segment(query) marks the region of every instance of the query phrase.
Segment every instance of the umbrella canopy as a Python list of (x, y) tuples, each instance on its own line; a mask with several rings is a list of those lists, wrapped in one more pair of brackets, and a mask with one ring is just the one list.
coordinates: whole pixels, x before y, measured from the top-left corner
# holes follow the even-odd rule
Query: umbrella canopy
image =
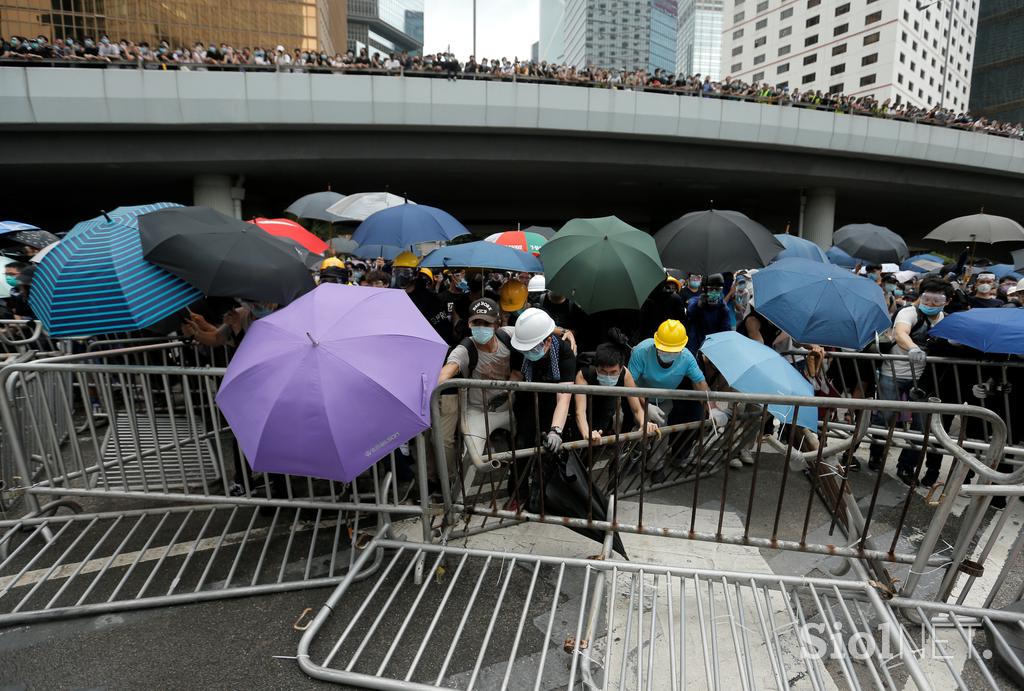
[(891, 324), (882, 289), (872, 281), (835, 266), (796, 258), (782, 260), (754, 274), (753, 280), (757, 311), (797, 341), (803, 343), (860, 349), (873, 339), (876, 333), (887, 330)]
[(33, 225), (16, 221), (0, 221), (0, 235), (18, 231), (40, 230), (39, 228)]
[(449, 268), (475, 268), (537, 273), (542, 271), (541, 262), (531, 253), (485, 241), (477, 241), (438, 248), (426, 255), (419, 263), (419, 267), (434, 269)]
[(353, 240), (362, 245), (377, 244), (407, 247), (422, 243), (448, 241), (470, 233), (461, 223), (445, 211), (426, 205), (404, 204), (377, 212), (360, 224), (352, 236)]
[(712, 273), (725, 272), (766, 266), (784, 247), (768, 229), (740, 212), (714, 209), (686, 214), (665, 226), (655, 234), (657, 248), (666, 266), (706, 275)]
[(485, 240), (489, 242), (522, 251), (530, 252), (535, 255), (539, 255), (540, 248), (547, 242), (547, 238), (539, 234), (528, 231), (506, 231), (490, 235)]
[(0, 237), (3, 241), (19, 245), (25, 245), (37, 249), (42, 249), (60, 240), (54, 234), (29, 224), (13, 221), (1, 221), (0, 226)]
[(359, 245), (349, 237), (335, 237), (330, 242), (330, 247), (336, 254), (343, 255), (349, 255), (354, 254)]
[(795, 236), (787, 234), (776, 234), (775, 238), (782, 244), (785, 249), (775, 256), (773, 261), (777, 261), (785, 258), (795, 257), (802, 258), (823, 263), (828, 263), (828, 259), (824, 251), (814, 242)]
[(829, 262), (834, 265), (849, 269), (853, 269), (859, 264), (866, 263), (859, 259), (851, 256), (840, 248), (832, 245), (825, 253)]
[(144, 260), (137, 217), (147, 213), (178, 206), (167, 202), (149, 205), (117, 208), (105, 215), (77, 224), (53, 250), (49, 252), (37, 266), (29, 295), (30, 306), (52, 336), (95, 335), (145, 328), (184, 308), (203, 295), (180, 278)]
[(996, 279), (1000, 281), (1007, 276), (1018, 280), (1022, 277), (1021, 273), (1015, 271), (1013, 265), (1009, 264), (995, 264), (987, 266), (974, 266), (971, 270), (972, 275), (976, 275), (980, 273), (991, 273), (995, 275)]
[(328, 208), (344, 199), (344, 195), (329, 190), (305, 195), (289, 205), (285, 211), (299, 218), (315, 219), (333, 223), (343, 220), (336, 215), (329, 212)]
[[(733, 331), (710, 334), (705, 340), (700, 349), (723, 375), (731, 387), (742, 393), (814, 397), (814, 390), (809, 381), (773, 349)], [(817, 429), (818, 414), (816, 407), (800, 407), (795, 424), (813, 430)], [(794, 406), (774, 404), (768, 406), (769, 413), (784, 423), (792, 423)]]
[(373, 259), (382, 258), (389, 261), (393, 260), (404, 251), (404, 248), (391, 245), (371, 244), (358, 246), (352, 254), (356, 257), (363, 259)]
[(363, 192), (349, 195), (328, 207), (326, 211), (336, 216), (337, 220), (356, 221), (364, 221), (370, 216), (379, 211), (408, 204), (413, 205), (416, 203), (387, 192)]
[(554, 237), (556, 231), (553, 228), (544, 226), (535, 226), (531, 225), (526, 228), (520, 229), (524, 232), (537, 234), (549, 240)]
[(912, 271), (918, 273), (925, 273), (940, 270), (948, 261), (944, 258), (935, 254), (919, 254), (910, 257), (901, 263), (900, 269), (904, 271)]
[(869, 223), (845, 225), (833, 234), (833, 245), (840, 248), (850, 255), (876, 263), (893, 262), (899, 263), (910, 255), (905, 242), (898, 234), (887, 228)]
[(417, 434), (430, 427), (429, 401), (448, 348), (404, 291), (323, 284), (285, 308), (254, 322), (228, 367), (216, 399), (253, 470), (296, 474), (348, 482)]
[(1005, 217), (982, 213), (952, 219), (942, 224), (926, 235), (924, 239), (937, 240), (947, 242), (976, 242), (986, 244), (1001, 242), (1024, 242), (1024, 228), (1014, 220)]
[(540, 255), (548, 290), (570, 297), (586, 312), (593, 313), (614, 309), (639, 309), (654, 288), (664, 280), (665, 274), (653, 237), (612, 216), (600, 218), (585, 218), (573, 219), (560, 229), (556, 237), (542, 247)]
[(46, 255), (60, 244), (60, 239), (56, 242), (52, 243), (41, 249), (28, 260), (33, 263), (40, 263)]
[(929, 336), (943, 338), (977, 349), (986, 353), (1024, 355), (1024, 309), (973, 309), (948, 315), (929, 331)]
[(303, 260), (304, 256), (286, 241), (268, 234), (252, 224), (238, 220), (206, 207), (176, 207), (150, 213), (138, 219), (145, 258), (190, 283), (207, 295), (219, 297), (231, 297), (286, 305), (314, 287), (313, 279)]
[(1020, 249), (1012, 252), (1013, 267), (1017, 270), (1024, 270), (1024, 249)]
[(249, 221), (274, 236), (291, 240), (297, 243), (313, 254), (323, 254), (329, 249), (328, 244), (296, 222), (286, 219), (255, 218)]

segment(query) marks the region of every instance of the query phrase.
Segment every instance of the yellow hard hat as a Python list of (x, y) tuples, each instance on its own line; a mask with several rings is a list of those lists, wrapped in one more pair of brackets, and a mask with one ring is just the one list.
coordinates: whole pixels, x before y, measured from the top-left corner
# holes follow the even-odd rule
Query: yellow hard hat
[(336, 268), (345, 269), (345, 263), (336, 257), (330, 257), (322, 261), (319, 267), (321, 271), (332, 267)]
[(526, 304), (528, 297), (528, 291), (527, 286), (518, 281), (511, 280), (505, 283), (501, 288), (499, 294), (499, 301), (501, 309), (506, 312), (514, 312), (523, 308)]
[(396, 256), (393, 262), (393, 267), (400, 267), (413, 268), (417, 266), (419, 260), (411, 251), (404, 251)]
[(685, 326), (679, 321), (670, 319), (663, 322), (658, 328), (654, 336), (654, 342), (657, 349), (666, 352), (679, 352), (684, 349), (688, 341), (688, 337)]
[(419, 273), (425, 275), (430, 281), (434, 281), (434, 276), (432, 272), (429, 268), (419, 268)]
[(678, 279), (672, 276), (666, 276), (666, 282), (675, 285), (677, 291), (681, 290), (683, 286), (682, 287), (682, 282)]

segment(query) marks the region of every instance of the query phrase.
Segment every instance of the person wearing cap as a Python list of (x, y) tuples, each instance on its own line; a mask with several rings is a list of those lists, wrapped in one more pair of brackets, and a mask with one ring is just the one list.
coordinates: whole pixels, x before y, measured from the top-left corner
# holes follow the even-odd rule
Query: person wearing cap
[(687, 279), (685, 284), (680, 288), (679, 293), (685, 304), (695, 297), (699, 297), (702, 293), (703, 276), (701, 274), (692, 272), (687, 274)]
[[(500, 327), (500, 306), (489, 298), (479, 298), (470, 305), (468, 323), (472, 335), (464, 339), (451, 350), (438, 378), (439, 385), (453, 378), (478, 379), (492, 381), (514, 381), (522, 379), (518, 367), (520, 358), (516, 357), (516, 368), (513, 368), (512, 327)], [(470, 388), (467, 399), (467, 407), (463, 421), (463, 432), (467, 453), (480, 457), (484, 454), (488, 431), (501, 429), (509, 430), (511, 426), (508, 399), (502, 392)], [(458, 418), (458, 397), (450, 395), (441, 397), (441, 426), (449, 472), (455, 470), (455, 435)]]
[(527, 285), (528, 291), (528, 299), (530, 307), (539, 307), (542, 300), (546, 292), (546, 284), (544, 274), (537, 274), (531, 278)]
[(1004, 307), (1013, 308), (1017, 308), (1024, 307), (1024, 279), (1022, 279), (1006, 290), (1007, 301)]
[(1005, 304), (1004, 301), (996, 297), (996, 277), (994, 273), (988, 272), (982, 272), (977, 275), (974, 285), (973, 293), (968, 299), (969, 308), (994, 308), (1001, 307)]
[(499, 294), (499, 303), (505, 318), (505, 323), (509, 326), (514, 327), (518, 317), (527, 306), (528, 294), (527, 286), (517, 280), (509, 280), (500, 287)]

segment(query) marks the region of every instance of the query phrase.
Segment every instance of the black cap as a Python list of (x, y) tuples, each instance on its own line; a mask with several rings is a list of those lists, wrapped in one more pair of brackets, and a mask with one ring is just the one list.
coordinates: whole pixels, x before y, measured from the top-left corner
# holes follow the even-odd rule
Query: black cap
[(470, 306), (469, 315), (469, 319), (476, 317), (482, 317), (492, 322), (497, 322), (500, 314), (500, 310), (498, 305), (494, 300), (487, 298), (481, 298), (474, 301)]

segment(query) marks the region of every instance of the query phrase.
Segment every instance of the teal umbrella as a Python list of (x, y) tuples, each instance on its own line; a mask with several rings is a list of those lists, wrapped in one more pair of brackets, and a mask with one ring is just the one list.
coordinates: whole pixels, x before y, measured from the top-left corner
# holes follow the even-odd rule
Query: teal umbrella
[(540, 257), (549, 291), (569, 297), (586, 312), (593, 313), (616, 309), (639, 309), (654, 288), (665, 279), (665, 272), (652, 236), (627, 224), (614, 216), (598, 218), (584, 218), (574, 219), (565, 224), (556, 235), (541, 248)]

